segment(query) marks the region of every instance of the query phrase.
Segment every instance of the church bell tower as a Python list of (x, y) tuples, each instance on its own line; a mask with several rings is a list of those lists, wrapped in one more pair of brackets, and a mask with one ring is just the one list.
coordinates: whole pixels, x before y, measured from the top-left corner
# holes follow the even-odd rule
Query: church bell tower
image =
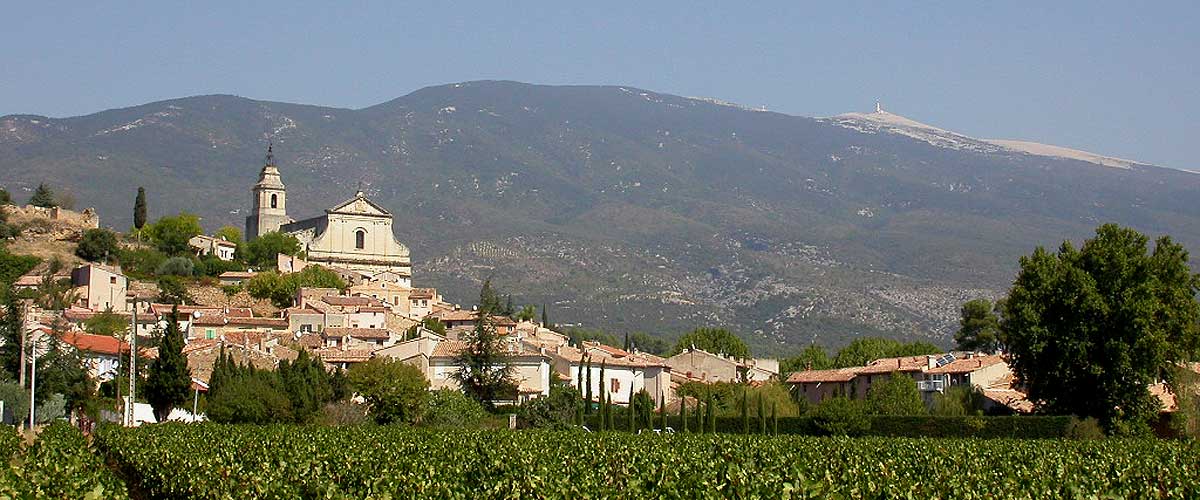
[(281, 179), (273, 157), (273, 144), (269, 144), (264, 166), (261, 171), (259, 180), (252, 190), (252, 212), (246, 219), (245, 237), (248, 242), (263, 234), (274, 231), (278, 231), (281, 225), (291, 222), (286, 213), (286, 189)]

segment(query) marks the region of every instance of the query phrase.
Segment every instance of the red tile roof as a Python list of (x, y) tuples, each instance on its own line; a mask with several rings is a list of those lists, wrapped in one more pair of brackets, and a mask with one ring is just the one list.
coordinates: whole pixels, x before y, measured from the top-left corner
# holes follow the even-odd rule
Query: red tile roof
[(928, 365), (928, 357), (924, 355), (893, 358), (884, 358), (873, 361), (859, 371), (859, 374), (876, 374), (898, 372), (916, 372), (923, 371)]
[(349, 362), (364, 362), (372, 359), (372, 351), (369, 349), (353, 349), (343, 350), (335, 347), (329, 348), (313, 349), (313, 354), (320, 357), (323, 361), (328, 363)]
[(321, 297), (319, 300), (327, 304), (337, 306), (366, 306), (373, 305), (373, 299), (368, 297), (356, 296), (341, 296), (334, 295)]
[(926, 373), (935, 374), (956, 374), (969, 373), (974, 371), (980, 369), (1004, 362), (1003, 356), (998, 355), (990, 355), (986, 356), (978, 356), (971, 358), (958, 359), (948, 364), (938, 367), (928, 369)]
[(324, 337), (351, 337), (361, 339), (389, 339), (392, 335), (387, 329), (377, 328), (355, 328), (332, 327), (324, 329)]
[(79, 351), (116, 356), (121, 353), (129, 353), (129, 343), (122, 342), (116, 338), (104, 335), (100, 335), (72, 332), (61, 334), (60, 338), (63, 342), (73, 346)]
[(787, 383), (795, 384), (800, 383), (839, 382), (847, 382), (856, 377), (860, 368), (856, 367), (854, 368), (847, 368), (820, 370), (810, 370), (794, 372), (788, 376)]
[(228, 320), (228, 325), (260, 327), (268, 327), (274, 329), (286, 329), (288, 326), (288, 321), (284, 318), (245, 317), (230, 317)]

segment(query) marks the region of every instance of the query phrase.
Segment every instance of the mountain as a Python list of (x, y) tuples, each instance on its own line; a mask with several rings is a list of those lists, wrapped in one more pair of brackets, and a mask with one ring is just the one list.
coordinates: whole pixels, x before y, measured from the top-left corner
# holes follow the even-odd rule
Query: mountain
[(721, 324), (741, 330), (758, 353), (791, 353), (814, 340), (833, 347), (866, 334), (949, 343), (960, 303), (973, 297), (1001, 295), (1010, 283), (1020, 257), (1039, 245), (1055, 247), (1065, 239), (1081, 240), (1102, 222), (1116, 221), (1154, 235), (1169, 234), (1191, 248), (1200, 248), (1200, 175), (1130, 162), (1116, 169), (1058, 152), (971, 138), (882, 111), (817, 119), (749, 109), (711, 99), (688, 98), (619, 86), (548, 86), (482, 81), (426, 88), (387, 102), (357, 110), (260, 101), (222, 95), (191, 97), (63, 119), (24, 115), (0, 117), (0, 182), (20, 198), (41, 180), (70, 191), (82, 206), (96, 206), (106, 225), (129, 227), (136, 186), (146, 186), (152, 217), (187, 210), (200, 214), (209, 231), (225, 224), (241, 225), (268, 140), (273, 140), (294, 218), (312, 216), (360, 187), (395, 214), (397, 237), (413, 249), (415, 282), (439, 287), (454, 302), (473, 303), (482, 280), (490, 276), (519, 303), (549, 304), (552, 321), (627, 331), (646, 331), (670, 338), (698, 325)]

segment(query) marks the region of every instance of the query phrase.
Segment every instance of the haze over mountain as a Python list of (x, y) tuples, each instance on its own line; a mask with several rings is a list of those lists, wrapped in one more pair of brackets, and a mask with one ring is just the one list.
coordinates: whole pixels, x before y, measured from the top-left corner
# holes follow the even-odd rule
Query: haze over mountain
[(1169, 234), (1190, 248), (1200, 248), (1200, 175), (1033, 143), (974, 139), (882, 111), (813, 119), (750, 109), (710, 99), (688, 98), (618, 86), (549, 86), (483, 81), (426, 88), (391, 101), (356, 110), (262, 101), (220, 95), (183, 98), (65, 119), (20, 115), (0, 117), (0, 181), (19, 199), (40, 181), (72, 191), (81, 206), (96, 206), (107, 226), (129, 227), (135, 187), (146, 186), (153, 217), (185, 210), (200, 214), (207, 229), (242, 224), (268, 139), (272, 139), (294, 218), (308, 217), (345, 198), (359, 186), (396, 215), (397, 237), (412, 248), (416, 283), (439, 287), (452, 302), (472, 303), (482, 279), (490, 276), (519, 303), (549, 303), (553, 321), (672, 336), (698, 325), (728, 325), (742, 332), (759, 352), (791, 352), (814, 340), (832, 346), (867, 333), (948, 343), (962, 301), (1003, 293), (1016, 270), (1016, 260), (1039, 244), (1055, 247), (1065, 238), (1080, 240), (1102, 222), (1121, 222), (1153, 235)]

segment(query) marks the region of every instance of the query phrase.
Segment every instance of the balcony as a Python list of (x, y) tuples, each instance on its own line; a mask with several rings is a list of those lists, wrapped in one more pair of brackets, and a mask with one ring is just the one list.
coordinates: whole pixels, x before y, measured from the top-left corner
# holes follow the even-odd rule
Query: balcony
[(943, 392), (945, 388), (945, 382), (942, 380), (923, 380), (917, 382), (918, 389), (923, 392)]

